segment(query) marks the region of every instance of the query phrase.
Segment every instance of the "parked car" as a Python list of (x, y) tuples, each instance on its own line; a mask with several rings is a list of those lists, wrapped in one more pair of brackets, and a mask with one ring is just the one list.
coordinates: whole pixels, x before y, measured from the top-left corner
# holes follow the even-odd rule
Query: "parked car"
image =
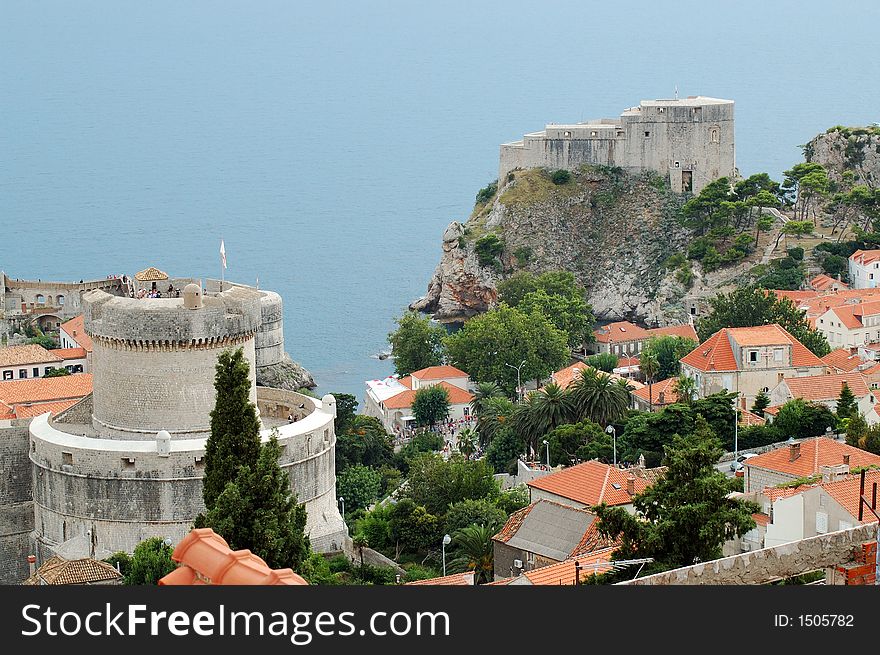
[(738, 456), (735, 460), (731, 462), (730, 467), (730, 471), (736, 471), (742, 469), (746, 460), (757, 455), (757, 453), (745, 453)]

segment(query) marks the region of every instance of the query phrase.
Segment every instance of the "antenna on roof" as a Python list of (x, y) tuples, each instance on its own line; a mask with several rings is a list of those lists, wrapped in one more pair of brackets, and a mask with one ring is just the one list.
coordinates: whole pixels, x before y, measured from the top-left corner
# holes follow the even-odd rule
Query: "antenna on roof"
[(674, 88), (674, 96), (675, 100), (678, 100), (679, 98), (677, 85), (675, 85)]

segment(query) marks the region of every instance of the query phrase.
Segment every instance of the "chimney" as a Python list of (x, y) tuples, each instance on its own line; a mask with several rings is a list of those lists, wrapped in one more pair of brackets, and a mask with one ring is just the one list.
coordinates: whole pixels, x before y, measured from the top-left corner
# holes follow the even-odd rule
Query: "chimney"
[(665, 404), (665, 392), (661, 391), (660, 391), (658, 395), (658, 404), (661, 405)]
[(635, 478), (632, 474), (627, 477), (627, 494), (631, 496), (635, 496)]
[(28, 555), (27, 559), (29, 566), (29, 575), (32, 576), (35, 574), (35, 567), (36, 559), (35, 555)]
[(848, 454), (844, 454), (843, 457), (843, 464), (847, 466), (851, 465), (850, 464), (850, 455)]
[(800, 457), (800, 453), (801, 443), (791, 443), (790, 446), (790, 461), (795, 461)]
[(838, 465), (824, 465), (820, 467), (823, 483), (834, 482), (845, 478), (849, 472), (849, 468), (848, 464), (840, 464)]
[(77, 335), (77, 331), (74, 329), (72, 333), (72, 336), (76, 337)]

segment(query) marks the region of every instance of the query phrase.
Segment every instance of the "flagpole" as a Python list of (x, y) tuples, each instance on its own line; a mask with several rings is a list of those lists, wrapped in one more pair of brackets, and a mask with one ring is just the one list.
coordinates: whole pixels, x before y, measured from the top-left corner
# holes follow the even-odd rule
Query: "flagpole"
[(224, 241), (221, 236), (221, 252), (220, 256), (221, 272), (221, 283), (220, 292), (222, 293), (224, 289), (225, 277), (225, 268), (223, 260)]

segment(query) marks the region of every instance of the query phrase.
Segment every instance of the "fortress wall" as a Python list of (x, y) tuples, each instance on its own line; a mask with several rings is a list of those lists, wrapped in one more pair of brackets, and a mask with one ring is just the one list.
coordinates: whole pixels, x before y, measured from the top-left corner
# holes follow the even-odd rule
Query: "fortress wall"
[(29, 568), (26, 559), (31, 552), (30, 533), (33, 529), (34, 521), (30, 467), (28, 457), (28, 421), (13, 421), (11, 426), (0, 428), (0, 584), (18, 584), (28, 576)]
[(283, 305), (281, 296), (274, 292), (263, 291), (260, 301), (261, 313), (261, 325), (257, 332), (255, 345), (256, 365), (259, 368), (276, 364), (284, 360)]

